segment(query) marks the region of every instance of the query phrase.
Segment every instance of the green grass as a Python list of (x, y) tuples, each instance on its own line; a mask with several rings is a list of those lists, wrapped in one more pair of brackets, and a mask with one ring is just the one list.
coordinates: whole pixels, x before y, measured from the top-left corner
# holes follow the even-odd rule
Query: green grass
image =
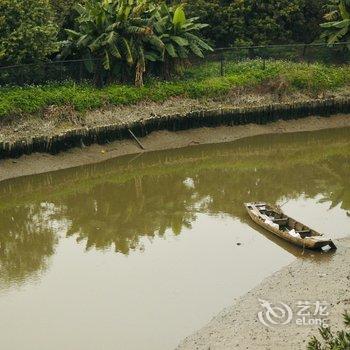
[(252, 60), (239, 62), (225, 62), (225, 76), (220, 78), (220, 65), (216, 62), (206, 63), (202, 65), (187, 69), (182, 76), (170, 82), (159, 81), (152, 78), (142, 89), (127, 85), (113, 85), (100, 89), (87, 84), (79, 85), (69, 82), (58, 85), (49, 84), (41, 86), (13, 87), (1, 88), (0, 93), (0, 117), (12, 116), (20, 114), (32, 114), (41, 112), (45, 107), (53, 105), (58, 106), (69, 105), (79, 112), (95, 109), (109, 105), (128, 105), (147, 100), (160, 102), (174, 96), (182, 96), (192, 98), (219, 97), (225, 96), (231, 89), (246, 87), (255, 87), (271, 81), (283, 79), (285, 83), (284, 88), (293, 91), (316, 93), (322, 91), (332, 91), (350, 84), (350, 66), (337, 67), (318, 64), (293, 63), (286, 61), (267, 61), (264, 68), (261, 60)]

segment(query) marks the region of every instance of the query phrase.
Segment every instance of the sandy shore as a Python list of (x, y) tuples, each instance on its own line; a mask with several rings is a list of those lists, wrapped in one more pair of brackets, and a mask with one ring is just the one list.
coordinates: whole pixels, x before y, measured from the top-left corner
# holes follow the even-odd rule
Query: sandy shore
[[(313, 303), (320, 301), (325, 301), (329, 304), (326, 310), (330, 315), (326, 317), (333, 330), (344, 329), (342, 313), (346, 310), (350, 311), (350, 237), (336, 242), (338, 250), (330, 257), (321, 262), (317, 259), (316, 261), (299, 259), (266, 279), (258, 286), (236, 301), (234, 305), (224, 310), (206, 326), (193, 335), (188, 337), (178, 346), (177, 350), (193, 350), (198, 349), (202, 350), (255, 349), (294, 349), (306, 349), (309, 338), (313, 335), (318, 336), (317, 326), (303, 325), (297, 325), (295, 319), (299, 317), (296, 313), (301, 310), (296, 307), (298, 301), (309, 301)], [(293, 309), (293, 319), (289, 324), (267, 327), (260, 322), (257, 315), (262, 309), (258, 299), (267, 300), (273, 304), (277, 304), (282, 301)], [(309, 310), (314, 311), (314, 306)]]
[(80, 149), (76, 148), (57, 155), (41, 154), (34, 154), (15, 159), (0, 160), (0, 181), (21, 176), (36, 174), (89, 164), (99, 162), (120, 156), (158, 150), (178, 148), (203, 144), (228, 142), (247, 137), (264, 134), (310, 131), (331, 128), (350, 127), (350, 118), (346, 115), (337, 115), (329, 118), (311, 117), (296, 120), (286, 121), (281, 120), (277, 122), (264, 125), (259, 125), (253, 124), (230, 127), (204, 128), (194, 129), (178, 132), (161, 131), (152, 133), (141, 140), (146, 150), (141, 150), (139, 146), (132, 140), (117, 141), (104, 146), (94, 145)]

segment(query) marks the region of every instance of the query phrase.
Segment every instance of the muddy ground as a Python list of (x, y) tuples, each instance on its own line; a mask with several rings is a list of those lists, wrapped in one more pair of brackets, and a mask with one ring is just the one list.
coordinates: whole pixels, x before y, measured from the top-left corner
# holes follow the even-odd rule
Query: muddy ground
[(263, 134), (308, 131), (331, 128), (350, 127), (350, 118), (346, 115), (337, 115), (329, 118), (315, 117), (310, 117), (296, 120), (286, 121), (281, 120), (277, 122), (264, 125), (251, 124), (247, 125), (228, 127), (204, 128), (195, 129), (177, 132), (161, 131), (152, 133), (144, 138), (140, 139), (146, 150), (142, 150), (133, 140), (128, 140), (118, 141), (102, 146), (98, 145), (82, 148), (75, 148), (63, 153), (57, 155), (41, 154), (34, 154), (15, 159), (0, 160), (0, 181), (16, 177), (58, 170), (103, 161), (107, 159), (128, 154), (135, 154), (140, 153), (140, 157), (143, 152), (192, 146), (203, 144), (226, 142), (234, 141), (241, 138)]
[[(234, 349), (295, 350), (302, 349), (306, 350), (308, 342), (314, 334), (320, 339), (317, 325), (310, 325), (308, 320), (313, 317), (305, 317), (305, 321), (296, 324), (297, 315), (300, 310), (296, 305), (300, 301), (308, 301), (312, 303), (319, 301), (327, 303), (324, 313), (329, 315), (324, 317), (333, 330), (339, 330), (344, 329), (342, 313), (346, 310), (350, 311), (350, 237), (336, 242), (338, 249), (334, 254), (320, 263), (319, 261), (299, 259), (266, 279), (258, 286), (239, 299), (230, 307), (224, 310), (206, 326), (193, 335), (188, 337), (178, 346), (177, 350), (223, 350)], [(273, 325), (268, 323), (268, 327), (259, 322), (258, 313), (263, 310), (258, 299), (266, 300), (277, 306), (282, 301), (292, 308), (294, 312), (294, 318), (286, 325)], [(316, 312), (311, 309), (307, 312)], [(320, 317), (318, 312), (316, 318)]]

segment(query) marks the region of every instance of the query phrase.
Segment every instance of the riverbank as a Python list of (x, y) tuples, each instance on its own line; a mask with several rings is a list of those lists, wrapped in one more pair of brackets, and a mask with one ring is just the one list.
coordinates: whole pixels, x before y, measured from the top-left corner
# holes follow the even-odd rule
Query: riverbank
[(142, 154), (143, 152), (177, 148), (202, 144), (229, 142), (239, 139), (257, 135), (306, 131), (310, 131), (333, 128), (350, 127), (350, 119), (348, 115), (336, 115), (328, 118), (318, 117), (310, 117), (299, 119), (286, 121), (280, 120), (276, 122), (263, 125), (252, 124), (229, 127), (203, 128), (194, 129), (177, 132), (161, 131), (152, 133), (141, 139), (141, 141), (146, 150), (142, 150), (133, 140), (125, 140), (113, 142), (105, 145), (91, 145), (90, 147), (74, 148), (68, 151), (54, 155), (43, 153), (35, 153), (31, 155), (25, 155), (16, 160), (12, 159), (0, 160), (0, 181), (21, 176), (36, 174), (74, 167), (92, 163), (101, 162), (108, 159), (129, 154)]
[(262, 310), (258, 299), (266, 300), (274, 304), (283, 302), (292, 307), (295, 315), (300, 309), (295, 307), (298, 301), (309, 301), (313, 303), (320, 301), (328, 302), (327, 310), (329, 323), (334, 330), (344, 329), (342, 313), (346, 310), (350, 310), (349, 292), (350, 288), (350, 271), (346, 268), (350, 263), (350, 237), (336, 242), (338, 249), (331, 257), (322, 261), (305, 260), (301, 258), (266, 279), (262, 283), (242, 297), (235, 301), (235, 304), (223, 311), (217, 316), (205, 327), (187, 338), (178, 346), (177, 350), (196, 350), (259, 349), (306, 349), (308, 340), (314, 335), (318, 336), (317, 326), (298, 325), (293, 321), (284, 326), (267, 327), (258, 321), (257, 313)]
[[(280, 93), (270, 86), (273, 82), (266, 82), (265, 85), (251, 88), (232, 89), (227, 94), (208, 97), (204, 95), (198, 98), (187, 98), (183, 96), (171, 97), (161, 102), (148, 100), (133, 104), (116, 106), (111, 105), (98, 108), (93, 108), (84, 112), (78, 111), (69, 104), (61, 106), (54, 105), (48, 106), (39, 113), (19, 113), (14, 116), (0, 117), (0, 142), (14, 143), (24, 140), (28, 143), (32, 138), (53, 137), (71, 130), (85, 128), (90, 130), (108, 125), (120, 125), (143, 122), (156, 117), (163, 118), (170, 116), (185, 116), (191, 113), (196, 112), (227, 110), (240, 108), (244, 111), (250, 108), (263, 108), (286, 104), (301, 104), (313, 103), (320, 105), (324, 101), (334, 99), (339, 100), (348, 98), (350, 94), (350, 88), (346, 86), (335, 91), (324, 91), (316, 94), (304, 91), (291, 91), (286, 90)], [(33, 96), (28, 96), (29, 100)]]
[(346, 66), (332, 66), (281, 61), (268, 61), (264, 64), (259, 60), (249, 60), (240, 62), (227, 62), (224, 76), (218, 76), (217, 66), (212, 62), (202, 65), (189, 67), (178, 77), (171, 81), (161, 81), (151, 78), (143, 88), (137, 88), (132, 86), (112, 84), (101, 89), (88, 84), (75, 84), (71, 82), (22, 87), (8, 86), (0, 91), (0, 158), (16, 158), (24, 154), (39, 152), (56, 153), (83, 145), (102, 144), (130, 138), (129, 129), (140, 137), (155, 131), (167, 130), (176, 131), (204, 127), (242, 125), (251, 123), (264, 124), (281, 119), (286, 120), (316, 115), (328, 116), (339, 113), (350, 113), (349, 86), (346, 77), (350, 68)]
[[(87, 81), (77, 84), (71, 81), (66, 81), (62, 83), (50, 83), (42, 85), (29, 85), (21, 87), (11, 86), (5, 86), (0, 91), (0, 126), (12, 121), (17, 125), (20, 120), (31, 123), (38, 119), (46, 126), (35, 125), (43, 130), (51, 128), (52, 124), (73, 123), (82, 123), (89, 124), (89, 119), (85, 114), (90, 114), (93, 123), (105, 118), (112, 119), (114, 123), (120, 114), (122, 121), (126, 122), (141, 113), (145, 118), (144, 111), (156, 105), (156, 115), (165, 115), (169, 99), (174, 101), (175, 113), (183, 114), (188, 108), (188, 104), (196, 104), (200, 106), (213, 102), (229, 103), (233, 101), (235, 106), (246, 103), (250, 104), (256, 102), (255, 95), (266, 104), (271, 104), (271, 100), (281, 102), (282, 99), (296, 102), (302, 99), (308, 99), (336, 97), (349, 90), (350, 86), (347, 77), (350, 73), (350, 65), (335, 66), (318, 63), (295, 62), (280, 60), (272, 60), (248, 59), (243, 61), (229, 60), (225, 62), (225, 71), (223, 76), (218, 62), (202, 62), (202, 64), (187, 66), (180, 75), (174, 76), (169, 82), (150, 77), (142, 88), (124, 84), (111, 84), (103, 88), (97, 88)], [(108, 111), (117, 112), (107, 116), (103, 116), (95, 111)], [(131, 106), (131, 116), (122, 114)], [(18, 132), (24, 131), (19, 127)], [(33, 132), (38, 132), (36, 127)]]

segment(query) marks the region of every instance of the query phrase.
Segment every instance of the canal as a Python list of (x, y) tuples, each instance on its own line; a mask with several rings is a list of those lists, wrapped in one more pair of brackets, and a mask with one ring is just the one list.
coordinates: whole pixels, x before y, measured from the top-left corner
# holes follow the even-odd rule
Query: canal
[(312, 132), (252, 137), (225, 144), (207, 145), (122, 157), (97, 164), (0, 182), (0, 348), (10, 350), (114, 349), (133, 350), (145, 349), (160, 350), (172, 349), (185, 337), (206, 324), (213, 316), (274, 272), (296, 259), (312, 259), (319, 264), (333, 256), (329, 254), (304, 252), (274, 237), (255, 226), (244, 211), (243, 202), (260, 200), (281, 205), (286, 213), (334, 239), (349, 235), (350, 213), (350, 128)]

